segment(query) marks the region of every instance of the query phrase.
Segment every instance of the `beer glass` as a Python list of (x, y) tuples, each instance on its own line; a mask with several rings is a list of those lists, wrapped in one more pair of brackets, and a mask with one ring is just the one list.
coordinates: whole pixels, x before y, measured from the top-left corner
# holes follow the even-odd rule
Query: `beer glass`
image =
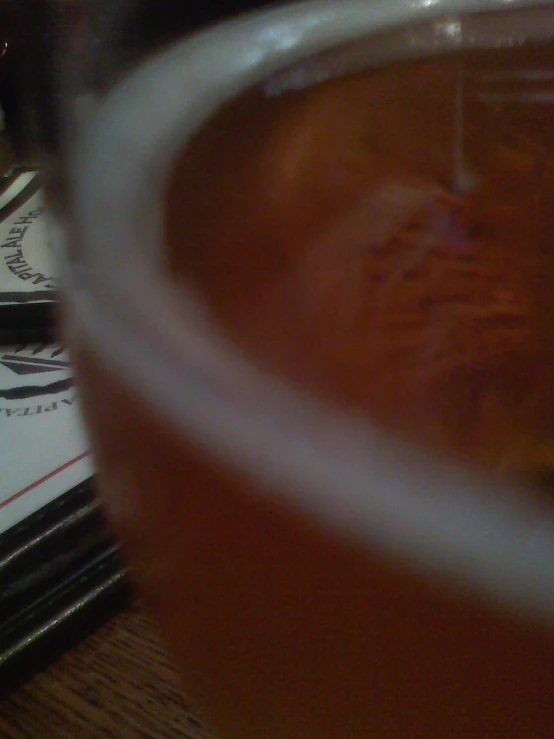
[(225, 737), (240, 739), (462, 739), (548, 739), (554, 730), (554, 521), (550, 486), (554, 317), (551, 192), (553, 187), (554, 3), (535, 0), (316, 0), (263, 8), (192, 32), (177, 3), (89, 3), (63, 44), (61, 142), (51, 176), (51, 202), (64, 270), (63, 328), (74, 358), (97, 464), (100, 495), (135, 579), (179, 668), (183, 685)]

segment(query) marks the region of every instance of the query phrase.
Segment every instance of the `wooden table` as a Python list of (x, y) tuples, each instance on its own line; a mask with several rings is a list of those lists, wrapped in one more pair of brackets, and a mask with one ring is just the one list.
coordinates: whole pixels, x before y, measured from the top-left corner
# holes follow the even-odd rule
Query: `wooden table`
[(111, 621), (52, 666), (0, 703), (0, 739), (216, 739), (215, 735), (179, 690), (175, 675), (148, 619), (137, 606)]

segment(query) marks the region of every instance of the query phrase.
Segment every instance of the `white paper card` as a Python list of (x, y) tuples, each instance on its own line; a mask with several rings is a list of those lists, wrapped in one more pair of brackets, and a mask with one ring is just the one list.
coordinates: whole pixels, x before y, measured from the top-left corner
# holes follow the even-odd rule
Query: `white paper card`
[(88, 441), (84, 430), (68, 357), (61, 347), (53, 345), (31, 345), (23, 347), (0, 349), (0, 533), (9, 528), (93, 474)]

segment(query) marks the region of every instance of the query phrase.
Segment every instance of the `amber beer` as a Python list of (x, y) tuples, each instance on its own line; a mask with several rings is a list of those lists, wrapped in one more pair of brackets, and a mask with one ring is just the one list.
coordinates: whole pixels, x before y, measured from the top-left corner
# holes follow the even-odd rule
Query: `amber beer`
[(101, 494), (140, 587), (180, 668), (184, 686), (228, 739), (550, 739), (554, 730), (554, 516), (551, 485), (554, 454), (554, 313), (553, 198), (554, 6), (549, 3), (506, 3), (444, 2), (419, 4), (374, 2), (307, 3), (249, 16), (178, 43), (142, 65), (101, 101), (72, 152), (75, 197), (69, 234), (74, 245), (67, 290), (67, 322), (98, 465)]

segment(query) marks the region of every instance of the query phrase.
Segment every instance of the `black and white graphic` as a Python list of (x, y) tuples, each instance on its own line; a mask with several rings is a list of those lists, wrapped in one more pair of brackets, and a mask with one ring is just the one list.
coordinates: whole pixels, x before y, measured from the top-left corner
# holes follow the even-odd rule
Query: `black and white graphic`
[(0, 355), (0, 418), (3, 414), (8, 418), (15, 416), (27, 417), (44, 412), (44, 404), (38, 401), (50, 400), (50, 406), (54, 411), (62, 404), (73, 405), (75, 396), (74, 391), (74, 383), (67, 355), (61, 347), (33, 345), (5, 349)]
[(88, 478), (93, 472), (90, 459), (88, 442), (82, 423), (69, 359), (65, 350), (58, 345), (26, 345), (0, 348), (0, 491), (0, 533), (77, 484)]
[(48, 223), (45, 209), (43, 192), (40, 183), (40, 175), (32, 172), (23, 172), (15, 177), (14, 182), (0, 194), (0, 288), (0, 305), (13, 304), (25, 304), (31, 302), (52, 302), (56, 297), (57, 284), (54, 275), (54, 259), (48, 233)]

